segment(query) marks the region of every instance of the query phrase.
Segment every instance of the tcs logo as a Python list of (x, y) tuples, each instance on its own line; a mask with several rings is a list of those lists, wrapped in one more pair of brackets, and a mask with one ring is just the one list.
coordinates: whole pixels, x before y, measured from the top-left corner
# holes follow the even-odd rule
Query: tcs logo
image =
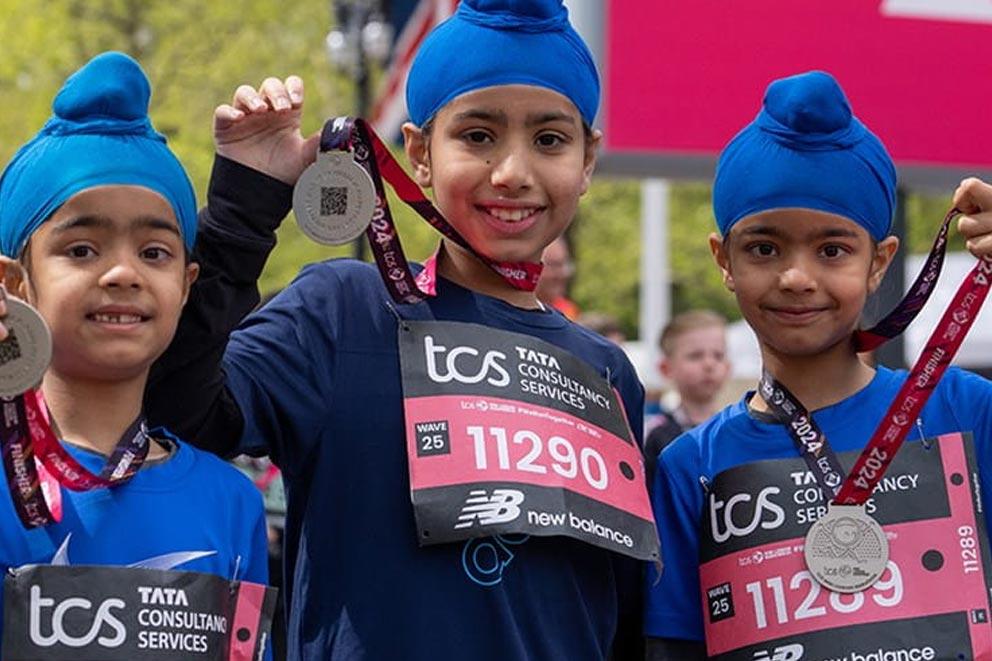
[(773, 486), (762, 488), (755, 499), (748, 493), (735, 494), (726, 501), (718, 500), (714, 494), (709, 494), (709, 514), (712, 536), (717, 543), (723, 543), (732, 537), (746, 537), (760, 527), (767, 530), (777, 529), (785, 520), (785, 511), (770, 498), (780, 493), (780, 488)]
[(431, 335), (425, 335), (424, 342), (428, 378), (437, 383), (447, 383), (453, 380), (465, 384), (477, 384), (484, 380), (494, 387), (504, 387), (510, 384), (510, 376), (503, 364), (507, 357), (503, 352), (492, 350), (487, 352), (480, 359), (480, 353), (476, 348), (465, 346), (457, 346), (450, 349), (435, 342)]
[[(72, 610), (91, 611), (94, 606), (90, 600), (80, 597), (67, 598), (56, 604), (54, 599), (43, 597), (40, 586), (32, 585), (30, 591), (29, 632), (31, 642), (41, 647), (51, 647), (58, 644), (74, 648), (86, 647), (96, 640), (101, 647), (116, 648), (123, 644), (126, 638), (126, 630), (122, 622), (113, 614), (113, 610), (123, 610), (125, 606), (124, 601), (114, 598), (107, 599), (98, 606), (88, 631), (80, 636), (75, 636), (66, 631), (64, 621), (67, 613)], [(52, 608), (48, 627), (44, 626), (45, 610)], [(112, 636), (100, 635), (105, 626), (114, 632)], [(44, 634), (44, 629), (50, 629), (51, 634)]]

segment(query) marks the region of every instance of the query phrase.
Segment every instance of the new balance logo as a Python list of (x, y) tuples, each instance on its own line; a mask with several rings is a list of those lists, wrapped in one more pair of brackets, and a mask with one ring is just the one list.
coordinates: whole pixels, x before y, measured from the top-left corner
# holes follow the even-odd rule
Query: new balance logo
[(484, 526), (514, 521), (521, 513), (519, 506), (523, 501), (525, 496), (521, 491), (508, 489), (495, 489), (490, 497), (485, 490), (474, 490), (470, 492), (456, 524), (455, 529), (469, 528), (477, 522)]
[(774, 648), (771, 652), (764, 650), (760, 650), (754, 653), (753, 657), (753, 661), (799, 661), (803, 658), (804, 652), (804, 646), (801, 644), (790, 644), (783, 646)]

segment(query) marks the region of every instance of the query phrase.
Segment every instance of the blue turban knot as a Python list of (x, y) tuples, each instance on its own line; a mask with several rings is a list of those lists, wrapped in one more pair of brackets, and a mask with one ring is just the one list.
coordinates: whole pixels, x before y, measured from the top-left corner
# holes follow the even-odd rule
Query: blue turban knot
[(599, 103), (600, 85), (595, 65), (588, 48), (569, 23), (567, 10), (560, 0), (462, 0), (455, 14), (432, 31), (420, 47), (411, 68), (406, 87), (406, 99), (411, 121), (422, 127), (439, 109), (460, 95), (479, 89), (501, 85), (521, 84), (548, 88), (572, 100), (586, 124), (592, 125)]
[(166, 144), (165, 138), (154, 130), (147, 115), (151, 91), (149, 83), (139, 64), (127, 55), (108, 51), (96, 57), (68, 78), (53, 102), (53, 115), (37, 135), (16, 153), (0, 179), (0, 252), (11, 257), (18, 256), (35, 230), (72, 196), (86, 189), (106, 185), (133, 185), (145, 187), (159, 194), (169, 202), (176, 216), (187, 248), (193, 247), (197, 223), (195, 194), (185, 170)]
[(855, 117), (840, 85), (827, 73), (814, 71), (774, 81), (766, 90), (762, 109), (755, 120), (734, 137), (720, 155), (713, 192), (714, 211), (720, 231), (724, 235), (742, 218), (767, 210), (786, 208), (805, 208), (841, 215), (864, 227), (875, 240), (881, 240), (889, 234), (895, 203), (896, 171), (881, 141)]

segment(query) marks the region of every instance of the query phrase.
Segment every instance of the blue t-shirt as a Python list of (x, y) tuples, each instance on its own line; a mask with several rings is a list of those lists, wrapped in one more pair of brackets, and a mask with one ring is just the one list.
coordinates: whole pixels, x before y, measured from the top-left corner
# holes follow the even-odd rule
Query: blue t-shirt
[[(26, 529), (21, 525), (10, 497), (5, 475), (0, 470), (0, 577), (11, 567), (51, 563), (57, 553), (71, 565), (130, 565), (169, 554), (187, 554), (188, 560), (167, 568), (206, 573), (263, 584), (268, 584), (266, 526), (260, 493), (244, 475), (215, 456), (172, 438), (178, 447), (168, 460), (149, 464), (141, 468), (128, 483), (115, 488), (78, 492), (62, 488), (63, 521), (41, 528)], [(107, 459), (102, 455), (66, 444), (71, 454), (89, 470), (98, 474)]]
[(633, 429), (640, 431), (644, 392), (621, 349), (554, 312), (526, 311), (440, 279), (437, 296), (417, 305), (393, 305), (374, 266), (349, 260), (336, 260), (306, 267), (297, 280), (233, 333), (223, 362), (228, 384), (246, 420), (240, 451), (271, 454), (282, 470), (288, 498), (285, 557), (289, 657), (294, 659), (347, 661), (392, 659), (419, 660), (606, 659), (621, 617), (640, 618), (640, 564), (568, 538), (509, 536), (479, 539), (463, 543), (418, 547), (409, 484), (397, 333), (399, 319), (472, 322), (538, 337), (572, 353), (609, 377), (620, 392)]
[[(741, 401), (725, 409), (705, 423), (683, 434), (661, 453), (653, 486), (652, 500), (663, 549), (664, 567), (659, 581), (655, 570), (648, 570), (645, 627), (648, 636), (702, 641), (704, 637), (699, 572), (699, 524), (704, 512), (705, 496), (700, 478), (710, 479), (729, 468), (757, 461), (800, 456), (783, 425), (761, 420), (746, 407), (752, 393), (748, 393)], [(992, 495), (989, 484), (992, 454), (992, 383), (976, 375), (953, 367), (948, 370), (921, 413), (918, 426), (907, 436), (907, 443), (952, 432), (973, 432), (982, 483), (982, 496), (987, 524), (992, 526)], [(843, 401), (812, 414), (837, 453), (861, 448), (867, 443), (906, 378), (907, 372), (879, 368), (870, 385)]]

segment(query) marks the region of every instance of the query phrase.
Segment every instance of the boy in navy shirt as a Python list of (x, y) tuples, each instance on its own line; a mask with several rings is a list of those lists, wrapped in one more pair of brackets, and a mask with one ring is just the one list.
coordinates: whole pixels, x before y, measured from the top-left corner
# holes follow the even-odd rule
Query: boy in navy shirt
[(404, 127), (406, 151), (417, 184), (432, 187), (438, 208), (473, 249), (445, 239), (436, 260), (437, 294), (418, 304), (393, 304), (374, 265), (340, 259), (306, 267), (294, 282), (231, 335), (230, 330), (257, 302), (256, 282), (278, 225), (289, 209), (291, 187), (315, 154), (318, 137), (304, 139), (298, 131), (302, 87), (299, 78), (265, 80), (259, 91), (244, 86), (214, 115), (218, 154), (197, 250), (206, 273), (194, 290), (179, 335), (148, 389), (152, 410), (218, 452), (269, 452), (283, 471), (287, 490), (286, 551), (289, 658), (310, 660), (575, 659), (637, 658), (639, 645), (639, 562), (567, 537), (500, 535), (420, 547), (411, 499), (398, 339), (399, 321), (472, 323), (544, 340), (578, 357), (617, 387), (639, 443), (644, 392), (621, 349), (540, 304), (533, 292), (514, 288), (474, 253), (502, 262), (534, 262), (571, 221), (592, 174), (600, 133), (591, 129), (600, 89), (593, 62), (558, 0), (526, 2), (462, 2), (455, 16), (427, 37), (413, 65), (406, 90), (412, 121)]

